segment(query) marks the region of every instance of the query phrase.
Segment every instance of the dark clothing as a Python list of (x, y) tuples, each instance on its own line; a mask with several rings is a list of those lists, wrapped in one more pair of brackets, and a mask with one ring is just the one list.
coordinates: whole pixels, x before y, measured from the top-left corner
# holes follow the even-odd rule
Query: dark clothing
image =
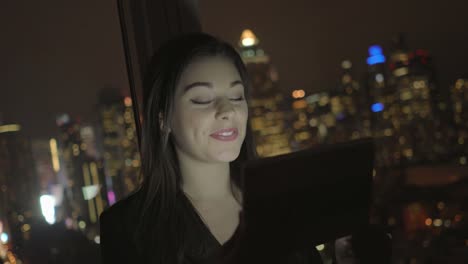
[[(138, 209), (140, 200), (137, 196), (142, 195), (138, 192), (118, 202), (103, 212), (100, 218), (100, 227), (101, 233), (100, 238), (101, 242), (102, 264), (135, 263), (149, 263), (139, 257), (139, 252), (133, 238), (139, 217)], [(203, 264), (208, 262), (210, 256), (214, 253), (221, 249), (222, 246), (213, 235), (192, 206), (187, 204), (183, 206), (186, 208), (189, 215), (194, 216), (187, 223), (187, 230), (191, 230), (188, 239), (193, 245), (194, 250), (188, 250), (185, 255), (184, 260), (184, 264)], [(295, 252), (287, 263), (294, 264), (309, 264), (322, 263), (320, 256), (316, 250), (312, 245), (309, 249), (299, 252)], [(206, 250), (198, 250), (200, 245), (204, 245)], [(185, 201), (178, 201), (185, 204)]]

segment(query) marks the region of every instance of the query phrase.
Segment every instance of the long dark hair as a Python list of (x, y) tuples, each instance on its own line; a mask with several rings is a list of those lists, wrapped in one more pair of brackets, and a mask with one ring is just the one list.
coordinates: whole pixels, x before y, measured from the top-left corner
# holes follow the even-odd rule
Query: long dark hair
[[(229, 44), (209, 35), (202, 33), (192, 33), (174, 38), (165, 43), (154, 56), (147, 70), (147, 74), (144, 78), (142, 140), (141, 148), (142, 154), (142, 183), (138, 191), (141, 195), (140, 221), (135, 238), (142, 255), (152, 263), (181, 263), (185, 253), (187, 241), (185, 225), (188, 215), (180, 204), (185, 198), (181, 188), (181, 175), (172, 137), (165, 127), (161, 129), (158, 116), (161, 115), (163, 124), (170, 124), (173, 112), (173, 105), (176, 86), (182, 72), (194, 58), (206, 56), (222, 56), (232, 61), (239, 73), (245, 88), (245, 95), (247, 102), (249, 101), (250, 83), (245, 66), (237, 51)], [(240, 167), (242, 162), (256, 157), (252, 142), (252, 135), (248, 118), (246, 135), (237, 159), (230, 163), (230, 170), (231, 184), (240, 187)]]

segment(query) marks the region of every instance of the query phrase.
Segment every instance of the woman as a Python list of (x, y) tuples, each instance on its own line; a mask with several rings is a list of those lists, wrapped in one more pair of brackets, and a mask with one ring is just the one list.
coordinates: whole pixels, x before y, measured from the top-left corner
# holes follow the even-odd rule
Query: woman
[[(144, 84), (144, 102), (143, 107), (144, 119), (142, 133), (142, 170), (143, 180), (140, 188), (136, 193), (117, 203), (101, 215), (101, 242), (103, 263), (205, 263), (223, 249), (232, 256), (238, 255), (240, 249), (232, 249), (231, 244), (242, 245), (243, 235), (239, 224), (242, 196), (239, 186), (239, 175), (240, 163), (255, 156), (252, 146), (248, 115), (249, 83), (245, 67), (238, 53), (228, 44), (206, 34), (196, 33), (175, 38), (164, 44), (155, 56)], [(291, 253), (291, 263), (311, 263), (307, 258), (318, 257), (312, 248), (309, 252)]]

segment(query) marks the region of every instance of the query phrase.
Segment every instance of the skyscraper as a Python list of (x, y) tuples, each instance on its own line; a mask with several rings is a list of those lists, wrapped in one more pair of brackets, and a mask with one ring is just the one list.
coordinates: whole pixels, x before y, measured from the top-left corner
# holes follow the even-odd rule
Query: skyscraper
[(285, 96), (280, 90), (278, 86), (278, 73), (270, 62), (270, 58), (259, 45), (259, 39), (255, 36), (251, 30), (246, 29), (242, 33), (239, 44), (240, 52), (242, 58), (246, 66), (252, 81), (252, 89), (251, 94), (252, 98), (249, 109), (253, 134), (257, 152), (261, 156), (272, 156), (290, 152), (290, 132), (287, 127), (286, 118), (286, 113)]
[(455, 122), (456, 136), (456, 143), (453, 150), (456, 158), (458, 159), (459, 164), (463, 165), (467, 165), (468, 151), (468, 79), (458, 79), (455, 83), (451, 89), (451, 100), (453, 108), (453, 118)]
[(72, 220), (73, 226), (77, 227), (89, 234), (95, 235), (97, 232), (98, 216), (107, 204), (105, 180), (102, 162), (94, 157), (87, 155), (88, 146), (84, 144), (81, 135), (81, 126), (80, 121), (72, 118), (66, 114), (58, 115), (57, 124), (60, 130), (60, 136), (58, 144), (59, 148), (59, 174), (62, 173), (65, 180), (62, 184), (64, 185), (64, 195), (61, 209), (64, 213), (64, 217)]
[(22, 233), (20, 229), (23, 221), (29, 222), (34, 218), (40, 216), (39, 201), (39, 191), (36, 174), (34, 170), (34, 162), (32, 156), (30, 140), (22, 133), (20, 124), (0, 124), (0, 221), (2, 225), (3, 232), (8, 236), (10, 241), (17, 245), (21, 246), (23, 239)]
[(389, 66), (391, 73), (388, 84), (395, 92), (399, 106), (399, 128), (397, 134), (402, 156), (402, 161), (409, 163), (431, 162), (447, 157), (450, 138), (449, 124), (442, 119), (444, 119), (446, 104), (437, 86), (435, 73), (432, 64), (432, 59), (426, 50), (418, 49), (413, 52), (409, 52), (403, 36), (399, 35), (393, 43), (393, 50), (391, 54)]
[(337, 121), (337, 125), (334, 142), (346, 141), (371, 136), (371, 131), (370, 112), (364, 91), (364, 89), (361, 89), (360, 85), (354, 78), (352, 72), (352, 61), (346, 60), (341, 63), (342, 74), (337, 89), (331, 92), (331, 109)]
[(369, 46), (369, 56), (367, 59), (368, 68), (367, 81), (367, 94), (370, 102), (371, 116), (372, 134), (375, 139), (376, 149), (376, 165), (386, 167), (392, 166), (398, 163), (400, 159), (400, 154), (398, 145), (395, 139), (395, 135), (399, 128), (399, 108), (396, 95), (392, 86), (387, 85), (386, 58), (381, 47), (378, 45)]
[(111, 205), (117, 200), (121, 199), (136, 189), (139, 183), (140, 159), (137, 142), (137, 138), (131, 98), (124, 96), (116, 89), (109, 88), (100, 91), (99, 100), (99, 111), (101, 128), (102, 146), (104, 165), (106, 177), (106, 185), (108, 192), (108, 198)]

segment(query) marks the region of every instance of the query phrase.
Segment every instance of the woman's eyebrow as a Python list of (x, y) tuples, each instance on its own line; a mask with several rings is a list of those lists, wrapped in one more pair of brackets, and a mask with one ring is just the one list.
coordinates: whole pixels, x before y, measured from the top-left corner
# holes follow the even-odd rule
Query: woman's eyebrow
[[(185, 93), (189, 90), (195, 87), (201, 86), (202, 87), (213, 88), (213, 87), (212, 83), (208, 82), (195, 82), (188, 85), (184, 88), (184, 93)], [(230, 87), (233, 87), (237, 85), (243, 85), (243, 82), (239, 80), (238, 80), (231, 82)]]
[(185, 93), (189, 90), (195, 87), (200, 86), (209, 88), (213, 88), (213, 87), (212, 83), (208, 82), (196, 82), (192, 83), (188, 85), (184, 88), (184, 93)]

